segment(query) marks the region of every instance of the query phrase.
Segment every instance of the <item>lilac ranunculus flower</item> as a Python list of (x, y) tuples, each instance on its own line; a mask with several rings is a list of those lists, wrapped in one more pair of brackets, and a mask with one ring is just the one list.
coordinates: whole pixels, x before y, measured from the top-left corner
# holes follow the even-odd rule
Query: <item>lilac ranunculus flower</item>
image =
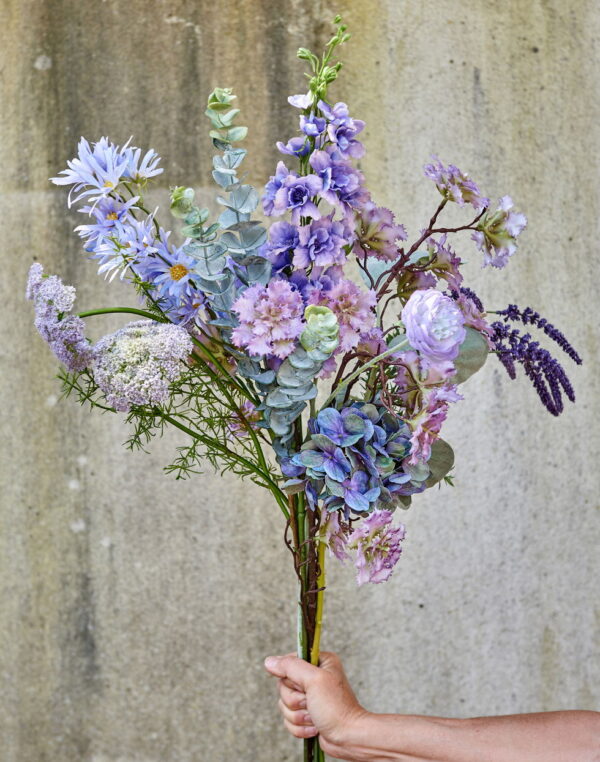
[(357, 584), (361, 585), (367, 582), (380, 583), (388, 580), (402, 552), (401, 543), (407, 533), (403, 524), (392, 527), (392, 512), (385, 510), (375, 510), (356, 528), (348, 538), (345, 549), (356, 551), (355, 565), (357, 569)]
[(336, 103), (333, 107), (322, 101), (318, 101), (319, 108), (328, 121), (327, 132), (330, 141), (334, 144), (336, 153), (342, 158), (359, 158), (364, 155), (364, 146), (355, 138), (363, 129), (365, 125), (364, 121), (351, 118), (346, 104), (341, 102)]
[(460, 206), (470, 203), (477, 211), (489, 205), (489, 198), (483, 197), (476, 183), (469, 179), (467, 174), (454, 165), (444, 166), (438, 157), (433, 156), (434, 163), (425, 165), (424, 170), (425, 175), (435, 183), (438, 190), (445, 199), (456, 202)]
[(509, 196), (505, 196), (500, 199), (498, 208), (494, 213), (487, 212), (478, 224), (476, 231), (472, 234), (472, 238), (484, 255), (483, 267), (490, 265), (497, 268), (503, 268), (516, 250), (516, 239), (528, 223), (524, 214), (513, 211), (513, 202)]
[(294, 251), (293, 266), (299, 269), (307, 268), (312, 264), (318, 267), (326, 268), (333, 265), (343, 265), (346, 260), (346, 254), (343, 248), (352, 234), (343, 221), (333, 220), (331, 216), (327, 216), (299, 228), (299, 239), (298, 244)]
[(413, 292), (402, 311), (402, 319), (410, 345), (428, 360), (433, 363), (453, 361), (458, 356), (459, 348), (466, 336), (463, 314), (454, 301), (435, 289), (426, 289)]
[(275, 193), (271, 213), (279, 215), (291, 210), (291, 220), (293, 225), (298, 225), (302, 216), (318, 219), (322, 216), (312, 198), (319, 194), (323, 187), (322, 180), (316, 175), (312, 174), (299, 177), (295, 174), (289, 173)]

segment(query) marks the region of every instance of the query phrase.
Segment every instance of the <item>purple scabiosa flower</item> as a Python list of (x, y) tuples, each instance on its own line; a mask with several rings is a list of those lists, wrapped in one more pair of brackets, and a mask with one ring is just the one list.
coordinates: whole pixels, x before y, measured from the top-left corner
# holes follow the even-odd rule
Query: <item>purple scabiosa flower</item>
[(306, 137), (292, 137), (287, 144), (277, 140), (276, 146), (281, 153), (294, 156), (300, 158), (307, 155), (311, 149), (310, 143)]
[(412, 430), (410, 455), (407, 464), (416, 465), (427, 462), (431, 456), (431, 446), (438, 437), (442, 426), (446, 418), (450, 403), (465, 399), (457, 391), (457, 386), (447, 383), (440, 387), (434, 387), (426, 393), (423, 409), (412, 419), (408, 422)]
[(192, 350), (192, 341), (187, 331), (180, 326), (144, 320), (134, 322), (100, 339), (94, 347), (94, 361), (91, 368), (95, 381), (104, 394), (109, 405), (121, 412), (128, 412), (133, 405), (161, 405), (168, 401), (170, 384), (180, 378), (185, 370), (185, 362)]
[(372, 256), (383, 261), (394, 261), (398, 255), (398, 247), (395, 241), (406, 240), (407, 236), (404, 226), (395, 224), (393, 213), (388, 209), (376, 206), (373, 202), (369, 202), (356, 214), (356, 242), (353, 250), (357, 256)]
[(375, 324), (375, 314), (373, 310), (376, 305), (376, 295), (374, 291), (370, 290), (365, 291), (351, 281), (342, 279), (337, 282), (327, 291), (321, 294), (318, 302), (314, 302), (312, 298), (310, 303), (316, 303), (329, 307), (337, 317), (340, 328), (340, 351), (345, 352), (357, 346), (362, 336), (368, 334)]
[(352, 233), (348, 227), (343, 221), (333, 220), (333, 214), (300, 227), (298, 232), (299, 238), (297, 246), (294, 250), (293, 263), (295, 268), (303, 269), (313, 265), (317, 267), (327, 268), (333, 265), (343, 265), (346, 261), (346, 254), (343, 248), (351, 239)]
[(120, 199), (110, 198), (101, 199), (95, 206), (84, 206), (77, 211), (94, 217), (96, 221), (94, 224), (76, 226), (75, 230), (85, 241), (85, 250), (90, 252), (113, 236), (117, 235), (117, 225), (131, 224), (135, 221), (130, 212), (136, 209), (135, 205), (140, 196), (136, 196), (125, 202)]
[(478, 248), (484, 255), (483, 267), (490, 265), (499, 269), (505, 267), (509, 259), (516, 250), (516, 240), (518, 236), (527, 225), (527, 219), (524, 214), (513, 211), (513, 202), (509, 196), (505, 196), (500, 199), (498, 209), (494, 213), (487, 212), (478, 223), (472, 237)]
[(326, 118), (328, 122), (327, 129), (328, 138), (334, 146), (337, 154), (342, 158), (361, 158), (364, 154), (364, 146), (355, 138), (363, 129), (365, 125), (364, 121), (351, 118), (346, 103), (338, 102), (333, 107), (323, 101), (319, 101), (318, 106), (321, 112)]
[(296, 173), (291, 173), (283, 162), (279, 161), (276, 167), (276, 173), (270, 179), (265, 186), (265, 192), (262, 199), (263, 208), (265, 215), (270, 216), (274, 214), (274, 203), (276, 195), (279, 190), (283, 185), (284, 181), (292, 174), (292, 176), (297, 176)]
[(237, 437), (248, 437), (249, 435), (247, 424), (254, 430), (258, 429), (257, 422), (262, 419), (262, 414), (251, 401), (245, 400), (240, 407), (241, 416), (236, 413), (229, 423), (229, 430)]
[(458, 355), (459, 349), (466, 336), (464, 316), (453, 300), (435, 289), (427, 289), (413, 292), (402, 310), (402, 319), (410, 345), (427, 359), (433, 361), (453, 361)]
[(311, 154), (309, 161), (313, 169), (322, 182), (322, 188), (319, 193), (331, 206), (340, 206), (349, 214), (361, 209), (370, 199), (370, 194), (364, 186), (364, 177), (360, 171), (355, 168), (347, 161), (337, 161), (328, 151), (318, 150)]
[(392, 512), (385, 510), (375, 510), (355, 529), (349, 537), (346, 545), (346, 549), (356, 551), (355, 567), (357, 568), (357, 584), (361, 585), (367, 582), (380, 583), (388, 580), (402, 552), (401, 543), (406, 535), (405, 525), (392, 526)]
[(350, 531), (349, 525), (340, 520), (340, 512), (337, 510), (326, 512), (321, 524), (322, 534), (321, 541), (324, 542), (329, 549), (330, 553), (343, 562), (349, 558), (345, 550), (346, 545)]
[(313, 199), (322, 190), (322, 180), (314, 174), (305, 175), (300, 177), (295, 174), (289, 173), (275, 194), (271, 214), (281, 215), (290, 210), (292, 224), (298, 225), (302, 216), (319, 219), (321, 215)]
[(440, 193), (445, 199), (456, 202), (459, 206), (463, 206), (467, 203), (471, 204), (477, 211), (489, 206), (489, 199), (482, 195), (476, 183), (469, 179), (467, 174), (454, 165), (444, 166), (437, 156), (433, 156), (434, 163), (425, 165), (424, 170), (425, 176), (432, 180)]
[(238, 347), (247, 348), (252, 355), (263, 356), (272, 356), (284, 360), (294, 349), (298, 338), (306, 326), (303, 319), (304, 305), (301, 295), (286, 280), (274, 279), (266, 287), (258, 284), (250, 287), (238, 298), (232, 307), (232, 311), (238, 316), (240, 323), (232, 332), (232, 341)]
[(93, 358), (92, 348), (85, 336), (85, 325), (82, 319), (70, 314), (75, 300), (75, 287), (65, 286), (57, 275), (45, 276), (41, 263), (35, 263), (30, 267), (26, 291), (26, 298), (34, 302), (35, 316), (35, 327), (59, 360), (69, 371), (81, 371), (88, 367)]

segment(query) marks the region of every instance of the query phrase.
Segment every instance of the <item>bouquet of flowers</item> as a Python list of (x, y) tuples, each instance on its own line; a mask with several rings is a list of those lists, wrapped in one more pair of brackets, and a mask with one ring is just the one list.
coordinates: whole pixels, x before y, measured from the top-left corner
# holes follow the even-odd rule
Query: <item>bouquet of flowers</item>
[[(464, 398), (458, 388), (494, 354), (514, 380), (519, 364), (549, 412), (558, 416), (575, 394), (562, 366), (529, 332), (530, 326), (543, 333), (578, 364), (582, 361), (562, 333), (536, 312), (511, 305), (492, 314), (463, 282), (461, 259), (449, 243), (451, 234), (468, 230), (485, 267), (502, 268), (508, 264), (527, 221), (506, 195), (495, 208), (465, 172), (436, 158), (423, 169), (440, 195), (436, 210), (413, 242), (390, 210), (376, 205), (356, 164), (365, 151), (359, 138), (365, 123), (352, 117), (346, 104), (328, 98), (342, 64), (333, 60), (335, 49), (350, 37), (338, 16), (334, 34), (321, 57), (302, 47), (297, 56), (308, 64), (308, 92), (287, 99), (299, 112), (299, 134), (276, 145), (283, 155), (262, 194), (262, 211), (272, 222), (268, 229), (255, 215), (261, 198), (238, 174), (247, 151), (237, 145), (246, 138), (230, 88), (211, 92), (206, 110), (215, 150), (212, 175), (220, 190), (216, 200), (223, 209), (213, 222), (209, 210), (195, 205), (193, 188), (171, 188), (171, 213), (182, 222), (180, 246), (145, 205), (144, 195), (151, 180), (162, 172), (156, 151), (116, 145), (105, 137), (92, 144), (81, 138), (77, 155), (52, 182), (70, 187), (68, 202), (86, 217), (76, 229), (104, 277), (127, 279), (139, 294), (139, 307), (109, 307), (74, 313), (75, 289), (33, 263), (26, 294), (34, 303), (36, 328), (65, 367), (60, 374), (65, 394), (102, 410), (125, 414), (133, 428), (128, 447), (143, 447), (167, 426), (178, 428), (184, 440), (168, 470), (180, 478), (198, 472), (205, 460), (223, 472), (229, 470), (269, 490), (283, 516), (286, 544), (292, 554), (298, 582), (298, 655), (318, 664), (325, 584), (325, 551), (354, 565), (358, 584), (388, 580), (401, 554), (406, 527), (394, 520), (395, 510), (408, 508), (414, 495), (443, 482), (452, 485), (453, 450), (439, 434), (450, 406)], [(114, 312), (133, 315), (136, 320), (93, 343), (86, 338), (84, 319)], [(474, 209), (468, 221), (457, 227), (444, 227), (439, 220), (449, 204)], [(305, 760), (323, 760), (317, 739), (305, 740)]]

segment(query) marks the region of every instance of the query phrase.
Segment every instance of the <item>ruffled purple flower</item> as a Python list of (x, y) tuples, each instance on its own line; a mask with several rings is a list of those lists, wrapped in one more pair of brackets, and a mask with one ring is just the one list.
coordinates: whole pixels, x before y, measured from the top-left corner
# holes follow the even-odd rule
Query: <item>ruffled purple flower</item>
[(294, 250), (297, 246), (299, 242), (298, 228), (285, 221), (277, 221), (270, 226), (269, 231), (269, 239), (262, 251), (263, 255), (271, 262), (273, 275), (277, 275), (288, 266), (291, 266)]
[(378, 207), (370, 201), (357, 213), (356, 242), (353, 250), (357, 256), (371, 256), (384, 261), (394, 261), (398, 256), (398, 246), (396, 242), (400, 240), (406, 240), (407, 236), (404, 226), (395, 224), (394, 215), (389, 209)]
[(527, 225), (527, 219), (524, 214), (513, 211), (513, 202), (509, 196), (504, 196), (500, 200), (497, 210), (492, 213), (487, 212), (477, 225), (477, 230), (472, 234), (472, 238), (484, 255), (483, 267), (490, 265), (497, 268), (504, 268), (516, 250), (516, 240), (518, 236)]
[(375, 325), (375, 317), (374, 308), (377, 301), (375, 292), (371, 290), (364, 290), (350, 280), (341, 279), (332, 285), (330, 289), (321, 293), (315, 292), (310, 299), (311, 303), (327, 306), (336, 314), (340, 328), (340, 350), (345, 352), (357, 346), (362, 336), (368, 334)]
[(430, 268), (437, 276), (447, 282), (451, 291), (459, 290), (463, 281), (463, 277), (460, 271), (462, 264), (461, 260), (447, 242), (447, 235), (443, 234), (438, 240), (430, 236), (425, 243), (427, 248), (427, 253), (432, 261)]
[(289, 173), (275, 193), (271, 211), (266, 213), (279, 215), (291, 211), (291, 220), (294, 225), (298, 225), (302, 216), (318, 219), (322, 216), (313, 200), (322, 190), (322, 180), (314, 174), (299, 177), (294, 173)]
[(265, 215), (270, 216), (274, 214), (274, 204), (276, 195), (283, 185), (284, 182), (290, 175), (297, 176), (296, 173), (290, 173), (283, 161), (278, 161), (276, 168), (276, 172), (265, 185), (265, 192), (262, 199), (263, 208)]
[(410, 345), (428, 360), (434, 362), (453, 361), (458, 355), (459, 349), (466, 336), (464, 315), (454, 301), (435, 289), (427, 289), (413, 292), (402, 310), (402, 319)]
[(327, 202), (334, 206), (340, 206), (348, 213), (361, 209), (370, 199), (370, 194), (364, 186), (364, 177), (360, 171), (355, 168), (347, 161), (339, 161), (326, 151), (320, 150), (312, 153), (309, 161), (313, 169), (322, 182), (322, 187), (319, 193)]
[(467, 174), (454, 165), (444, 166), (438, 157), (433, 156), (434, 162), (424, 166), (424, 174), (435, 183), (438, 190), (445, 199), (455, 202), (461, 207), (467, 203), (471, 204), (477, 211), (489, 205), (489, 199), (482, 195), (476, 183), (469, 179)]
[(101, 338), (94, 347), (94, 361), (92, 367), (94, 379), (104, 394), (109, 405), (122, 412), (128, 412), (133, 405), (161, 405), (168, 401), (170, 384), (180, 378), (185, 371), (185, 362), (192, 350), (193, 345), (189, 333), (180, 326), (145, 320), (131, 323), (115, 332)]
[(232, 341), (237, 347), (247, 348), (250, 354), (258, 356), (272, 356), (284, 360), (294, 349), (298, 338), (306, 326), (303, 319), (304, 305), (301, 295), (284, 279), (271, 280), (267, 287), (258, 284), (246, 289), (233, 305), (232, 310), (238, 317), (240, 324), (232, 331)]
[(30, 268), (26, 290), (26, 298), (34, 301), (35, 317), (35, 327), (58, 359), (69, 371), (82, 371), (91, 364), (93, 357), (93, 350), (85, 335), (85, 325), (83, 319), (70, 314), (75, 302), (75, 287), (65, 286), (57, 275), (45, 276), (41, 263), (34, 263)]
[(323, 101), (319, 101), (318, 106), (328, 122), (327, 129), (327, 135), (340, 158), (361, 158), (364, 154), (364, 146), (355, 138), (364, 128), (364, 121), (351, 118), (346, 103), (338, 102), (333, 107)]
[(427, 462), (431, 456), (431, 446), (439, 436), (439, 432), (447, 416), (449, 404), (465, 399), (458, 393), (455, 385), (447, 383), (442, 386), (433, 388), (427, 392), (424, 408), (409, 423), (412, 429), (410, 456), (407, 461), (411, 465), (416, 465)]
[(322, 532), (322, 541), (326, 544), (329, 549), (330, 553), (343, 562), (349, 558), (345, 550), (348, 539), (349, 531), (349, 526), (340, 520), (340, 512), (337, 510), (326, 512), (321, 524)]
[(380, 583), (388, 580), (402, 552), (401, 543), (406, 535), (405, 525), (392, 526), (392, 512), (385, 510), (374, 510), (349, 536), (345, 548), (356, 552), (355, 566), (357, 570), (357, 584), (361, 585), (367, 582)]
[(303, 115), (300, 116), (300, 129), (306, 136), (315, 138), (321, 135), (325, 131), (327, 123), (325, 119), (314, 114), (310, 114), (309, 116)]
[(342, 221), (334, 220), (331, 215), (312, 222), (299, 228), (299, 238), (297, 246), (294, 250), (293, 263), (294, 267), (301, 269), (307, 268), (312, 265), (325, 268), (334, 265), (343, 265), (346, 261), (346, 254), (343, 248), (347, 243), (352, 234), (348, 227)]

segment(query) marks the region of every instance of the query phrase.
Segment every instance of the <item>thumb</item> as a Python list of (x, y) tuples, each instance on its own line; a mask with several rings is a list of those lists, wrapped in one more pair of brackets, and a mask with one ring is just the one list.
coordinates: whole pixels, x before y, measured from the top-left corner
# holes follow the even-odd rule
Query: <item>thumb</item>
[(268, 672), (276, 677), (282, 678), (286, 678), (296, 684), (304, 691), (307, 685), (319, 672), (318, 668), (299, 658), (293, 655), (287, 655), (285, 656), (270, 656), (265, 659), (264, 665)]

